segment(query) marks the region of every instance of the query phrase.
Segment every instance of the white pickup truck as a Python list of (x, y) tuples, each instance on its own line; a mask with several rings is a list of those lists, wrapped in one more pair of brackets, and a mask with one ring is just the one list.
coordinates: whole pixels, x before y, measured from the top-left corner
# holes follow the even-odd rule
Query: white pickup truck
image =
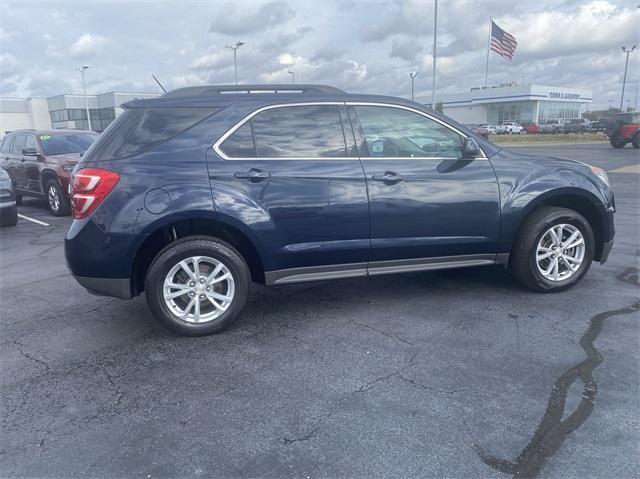
[(518, 123), (514, 121), (506, 121), (499, 124), (496, 128), (496, 134), (526, 134), (526, 129)]

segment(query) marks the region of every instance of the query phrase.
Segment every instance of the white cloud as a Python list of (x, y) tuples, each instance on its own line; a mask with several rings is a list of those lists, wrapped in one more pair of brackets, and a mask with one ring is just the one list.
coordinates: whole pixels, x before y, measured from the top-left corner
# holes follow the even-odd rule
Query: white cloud
[(84, 33), (73, 42), (69, 48), (69, 53), (75, 57), (83, 57), (97, 52), (107, 44), (110, 40), (105, 37), (88, 33)]

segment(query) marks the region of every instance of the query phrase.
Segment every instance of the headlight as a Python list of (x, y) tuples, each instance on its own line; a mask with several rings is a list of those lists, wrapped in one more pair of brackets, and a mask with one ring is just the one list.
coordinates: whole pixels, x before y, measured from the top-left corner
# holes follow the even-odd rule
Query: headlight
[(591, 166), (591, 170), (593, 174), (594, 174), (603, 181), (606, 185), (610, 187), (610, 185), (607, 173), (602, 168)]

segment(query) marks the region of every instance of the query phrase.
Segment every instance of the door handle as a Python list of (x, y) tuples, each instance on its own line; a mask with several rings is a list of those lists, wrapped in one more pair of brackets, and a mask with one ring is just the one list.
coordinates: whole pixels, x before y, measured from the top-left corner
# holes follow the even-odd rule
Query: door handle
[(386, 171), (383, 173), (374, 174), (371, 178), (375, 181), (379, 181), (387, 183), (396, 183), (400, 182), (404, 180), (403, 176), (395, 172), (390, 171)]
[(252, 168), (247, 171), (239, 171), (234, 173), (234, 177), (238, 179), (248, 179), (253, 182), (263, 181), (267, 179), (271, 176), (269, 172), (261, 169)]

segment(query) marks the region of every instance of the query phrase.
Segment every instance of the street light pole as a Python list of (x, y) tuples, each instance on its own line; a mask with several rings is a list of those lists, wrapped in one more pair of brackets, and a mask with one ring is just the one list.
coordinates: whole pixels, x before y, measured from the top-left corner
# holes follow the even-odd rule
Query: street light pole
[(242, 46), (246, 43), (245, 42), (239, 41), (234, 46), (230, 46), (228, 45), (225, 47), (233, 51), (234, 61), (234, 73), (235, 85), (238, 85), (238, 78), (237, 57), (237, 50)]
[(623, 105), (624, 93), (626, 82), (627, 70), (628, 66), (629, 54), (635, 50), (637, 45), (633, 45), (631, 49), (627, 49), (626, 46), (622, 46), (622, 51), (627, 54), (626, 55), (625, 69), (624, 73), (622, 91), (620, 103), (620, 111), (622, 111)]
[(437, 54), (436, 50), (437, 42), (437, 20), (438, 0), (435, 0), (434, 19), (434, 30), (433, 53), (433, 61), (432, 84), (432, 95), (431, 108), (435, 110), (436, 83), (436, 62)]
[(414, 80), (416, 76), (417, 76), (419, 72), (411, 72), (409, 75), (411, 79), (411, 100), (414, 101)]
[(295, 72), (293, 71), (288, 71), (288, 75), (289, 73), (292, 77), (292, 84), (295, 84)]
[(87, 115), (88, 125), (89, 131), (93, 131), (92, 128), (90, 116), (90, 112), (88, 104), (88, 100), (87, 96), (85, 80), (85, 71), (89, 69), (90, 67), (89, 65), (85, 65), (81, 67), (79, 71), (81, 72), (82, 78), (83, 91), (84, 93), (85, 107)]

